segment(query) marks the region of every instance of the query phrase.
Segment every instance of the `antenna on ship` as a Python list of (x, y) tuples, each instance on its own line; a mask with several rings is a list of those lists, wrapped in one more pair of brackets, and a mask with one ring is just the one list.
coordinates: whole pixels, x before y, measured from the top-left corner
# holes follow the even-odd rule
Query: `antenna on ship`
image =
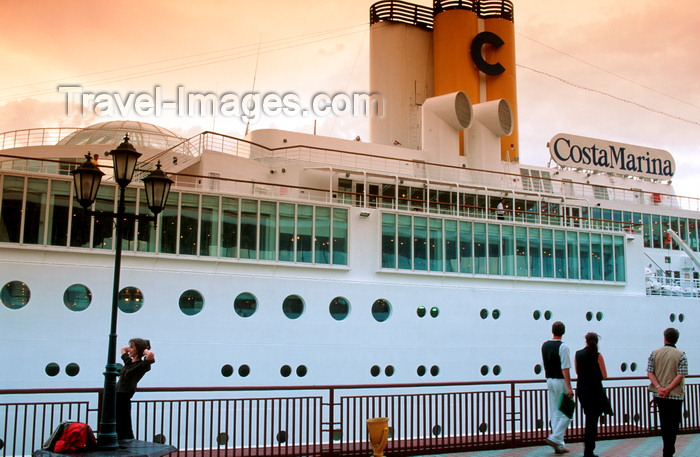
[(258, 50), (256, 57), (256, 62), (252, 87), (251, 94), (251, 98), (249, 99), (248, 110), (248, 117), (244, 136), (247, 136), (249, 133), (250, 119), (251, 119), (250, 115), (252, 108), (256, 80), (258, 67), (262, 37), (262, 34), (260, 34)]

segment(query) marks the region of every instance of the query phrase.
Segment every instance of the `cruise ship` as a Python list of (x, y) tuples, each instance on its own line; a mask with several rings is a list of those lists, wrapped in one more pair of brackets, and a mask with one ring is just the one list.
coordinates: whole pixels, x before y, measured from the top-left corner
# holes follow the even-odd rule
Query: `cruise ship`
[[(671, 152), (626, 141), (584, 137), (577, 132), (553, 132), (541, 141), (550, 148), (549, 166), (526, 165), (519, 161), (513, 6), (510, 0), (455, 1), (436, 0), (432, 7), (382, 0), (370, 8), (370, 92), (380, 95), (382, 114), (371, 117), (369, 143), (273, 129), (252, 130), (244, 139), (208, 131), (186, 138), (145, 121), (111, 121), (74, 129), (27, 129), (0, 134), (0, 343), (0, 384), (4, 389), (97, 387), (102, 384), (112, 296), (115, 238), (113, 218), (119, 192), (106, 153), (128, 140), (141, 154), (135, 181), (126, 189), (127, 213), (149, 214), (141, 178), (159, 163), (174, 183), (158, 223), (128, 221), (123, 238), (118, 325), (119, 348), (135, 336), (150, 339), (157, 362), (139, 386), (162, 387), (340, 385), (530, 379), (543, 377), (540, 347), (555, 320), (566, 323), (565, 339), (574, 350), (583, 346), (585, 332), (599, 332), (610, 377), (644, 376), (649, 352), (661, 344), (665, 327), (677, 327), (691, 367), (700, 366), (699, 199), (676, 195), (670, 182), (677, 172)], [(105, 175), (90, 215), (75, 200), (71, 173), (89, 152)]]

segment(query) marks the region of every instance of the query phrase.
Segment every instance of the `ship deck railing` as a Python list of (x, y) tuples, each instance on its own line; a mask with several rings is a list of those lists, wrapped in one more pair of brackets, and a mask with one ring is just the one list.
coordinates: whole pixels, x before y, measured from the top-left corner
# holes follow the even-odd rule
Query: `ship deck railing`
[[(543, 443), (549, 432), (546, 383), (542, 380), (314, 386), (140, 388), (132, 402), (132, 419), (136, 439), (174, 445), (178, 456), (350, 456), (369, 455), (371, 451), (367, 438), (366, 419), (387, 416), (390, 428), (387, 451), (391, 455), (417, 455), (529, 446)], [(0, 390), (0, 456), (30, 455), (61, 421), (71, 420), (85, 422), (98, 429), (102, 389), (30, 389)], [(659, 424), (646, 377), (610, 378), (603, 383), (615, 414), (601, 417), (598, 440), (659, 435)], [(692, 375), (686, 378), (681, 433), (700, 433), (700, 376)], [(567, 442), (582, 441), (584, 436), (584, 415), (578, 407), (566, 435)]]
[(646, 295), (654, 295), (680, 297), (700, 297), (700, 279), (682, 279), (651, 273), (646, 274)]
[[(308, 168), (352, 176), (358, 181), (367, 180), (369, 175), (375, 182), (419, 186), (446, 191), (490, 193), (494, 195), (516, 194), (516, 198), (529, 198), (562, 203), (572, 201), (579, 205), (595, 205), (602, 200), (606, 200), (641, 205), (700, 211), (700, 199), (659, 192), (652, 192), (636, 188), (578, 182), (558, 178), (478, 169), (433, 163), (421, 160), (411, 160), (347, 151), (299, 145), (271, 149), (256, 143), (226, 135), (205, 131), (148, 157), (140, 166), (143, 171), (152, 169), (160, 159), (164, 170), (173, 176), (177, 187), (207, 191), (212, 189), (212, 183), (225, 177), (207, 176), (202, 179), (192, 179), (192, 175), (182, 175), (178, 173), (199, 156), (207, 152), (221, 153), (276, 164), (292, 163), (303, 164)], [(18, 148), (40, 146), (56, 146), (62, 138), (78, 130), (73, 128), (43, 128), (19, 130), (0, 134), (0, 151), (16, 153)], [(28, 157), (4, 155), (15, 160), (0, 162), (0, 166), (17, 170), (24, 169), (48, 173), (65, 173), (54, 165)], [(271, 183), (257, 182), (272, 187), (289, 187)]]

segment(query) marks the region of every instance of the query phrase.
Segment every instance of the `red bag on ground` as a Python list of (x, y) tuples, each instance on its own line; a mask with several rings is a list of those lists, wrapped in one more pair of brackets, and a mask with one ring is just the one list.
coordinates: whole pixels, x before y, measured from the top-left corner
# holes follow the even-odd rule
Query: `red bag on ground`
[(77, 422), (71, 422), (65, 426), (61, 435), (56, 441), (53, 446), (52, 452), (60, 453), (73, 452), (82, 452), (91, 450), (96, 448), (96, 440), (93, 432), (91, 428), (88, 424)]

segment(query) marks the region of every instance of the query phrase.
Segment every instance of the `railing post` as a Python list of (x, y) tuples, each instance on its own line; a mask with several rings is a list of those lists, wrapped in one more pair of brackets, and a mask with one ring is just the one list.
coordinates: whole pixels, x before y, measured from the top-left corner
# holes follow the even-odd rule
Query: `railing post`
[(329, 391), (329, 414), (328, 441), (329, 445), (328, 448), (329, 450), (328, 455), (331, 456), (335, 455), (334, 444), (334, 434), (335, 426), (334, 413), (335, 405), (334, 394), (335, 388), (330, 386)]

